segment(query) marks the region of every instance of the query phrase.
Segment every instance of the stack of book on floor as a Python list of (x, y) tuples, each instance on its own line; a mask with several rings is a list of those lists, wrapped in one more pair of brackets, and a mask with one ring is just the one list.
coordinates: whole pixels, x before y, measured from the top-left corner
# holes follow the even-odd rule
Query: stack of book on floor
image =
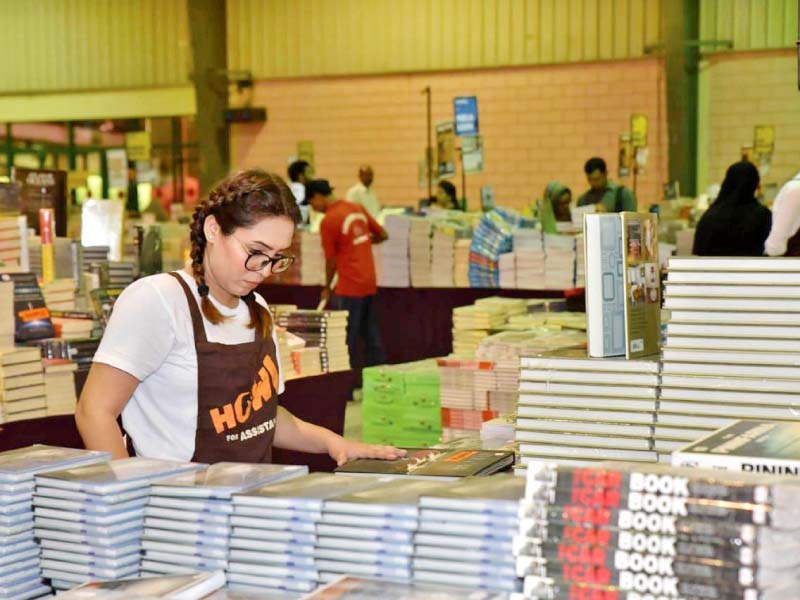
[(38, 347), (8, 347), (0, 349), (0, 422), (9, 422), (42, 417), (46, 415), (46, 400), (43, 369), (41, 355)]
[(45, 471), (109, 461), (111, 457), (110, 453), (80, 450), (41, 445), (35, 445), (0, 453), (0, 598), (7, 600), (22, 598), (39, 598), (52, 590), (42, 582), (40, 570), (40, 550), (35, 541), (34, 520), (32, 505), (36, 474)]
[(300, 230), (300, 255), (302, 258), (302, 265), (292, 267), (296, 269), (299, 268), (301, 285), (324, 285), (325, 281), (325, 260), (320, 235), (306, 230)]
[(797, 360), (800, 340), (800, 262), (793, 258), (687, 258), (670, 258), (664, 304), (671, 312), (666, 328), (667, 337), (663, 352), (662, 378), (656, 440), (667, 449), (675, 449), (681, 441), (689, 442), (739, 419), (758, 418), (786, 421), (798, 420), (797, 406), (800, 401), (800, 367)]
[(469, 262), (471, 239), (457, 239), (454, 248), (454, 257), (453, 278), (454, 286), (458, 288), (465, 288), (470, 287), (469, 274)]
[(800, 545), (796, 539), (800, 524), (800, 485), (790, 478), (629, 463), (611, 463), (585, 468), (539, 463), (529, 465), (526, 491), (517, 546), (517, 573), (525, 578), (523, 599), (637, 597), (718, 599), (739, 598), (786, 599), (795, 597), (800, 585)]
[(44, 299), (47, 306), (51, 311), (75, 311), (75, 283), (73, 279), (64, 279), (57, 279), (51, 282), (42, 284), (41, 288)]
[(135, 275), (135, 266), (132, 262), (116, 261), (108, 261), (108, 286), (113, 287), (121, 287), (123, 288), (129, 285), (133, 282)]
[(380, 252), (381, 260), (379, 286), (384, 287), (393, 287), (406, 288), (410, 286), (409, 244), (410, 228), (410, 218), (400, 215), (386, 215), (384, 227), (388, 235), (388, 240), (382, 243)]
[(587, 358), (584, 348), (560, 350), (537, 357), (523, 357), (521, 361), (520, 390), (516, 439), (519, 443), (522, 464), (541, 459), (556, 460), (563, 463), (584, 463), (603, 460), (626, 460), (656, 462), (659, 456), (652, 446), (659, 378), (659, 363), (657, 359)]
[(51, 579), (54, 589), (65, 589), (97, 579), (115, 579), (139, 575), (141, 541), (144, 513), (151, 482), (183, 472), (195, 470), (203, 465), (136, 457), (98, 464), (48, 472), (36, 476), (36, 490), (33, 497), (35, 532), (43, 547), (41, 564), (43, 577)]
[(409, 247), (410, 275), (412, 287), (431, 287), (433, 283), (431, 264), (431, 244), (432, 222), (429, 218), (415, 217), (410, 217)]
[(414, 581), (446, 584), (474, 590), (487, 590), (501, 594), (522, 591), (522, 581), (517, 577), (513, 549), (513, 540), (518, 533), (520, 504), (525, 492), (525, 478), (502, 474), (480, 478), (467, 478), (445, 488), (420, 497), (419, 529), (415, 539), (413, 573)]
[(505, 253), (500, 255), (498, 260), (499, 286), (502, 289), (515, 289), (517, 286), (515, 259), (515, 254), (513, 253)]
[(316, 370), (316, 359), (314, 353), (311, 349), (317, 349), (319, 354), (320, 368), (323, 372), (343, 371), (350, 368), (347, 344), (347, 333), (348, 311), (344, 310), (297, 310), (293, 312), (280, 312), (277, 316), (276, 321), (277, 325), (284, 328), (305, 341), (308, 352), (302, 353), (298, 358), (299, 367), (298, 372), (305, 376)]
[(90, 582), (59, 595), (59, 599), (70, 600), (108, 599), (123, 600), (129, 599), (148, 600), (174, 598), (185, 600), (215, 600), (230, 599), (247, 600), (247, 596), (240, 597), (226, 594), (224, 590), (219, 591), (219, 595), (214, 593), (225, 585), (225, 577), (222, 571), (205, 572), (183, 575), (144, 577), (106, 581)]
[[(316, 587), (319, 577), (314, 560), (318, 542), (317, 527), (322, 515), (323, 504), (326, 499), (377, 485), (375, 478), (341, 476), (323, 473), (309, 475), (236, 493), (232, 497), (233, 507), (228, 578), (232, 589), (245, 592), (300, 593), (311, 591)], [(328, 546), (333, 549), (351, 549), (357, 540), (346, 540), (344, 544)], [(360, 542), (378, 551), (377, 543)]]
[(66, 359), (43, 359), (45, 395), (46, 399), (46, 416), (50, 416), (74, 414), (77, 398), (74, 374), (78, 367), (77, 363)]
[[(327, 582), (345, 574), (404, 581), (411, 581), (412, 572), (413, 537), (418, 525), (418, 505), (420, 496), (433, 493), (447, 485), (441, 481), (409, 480), (386, 481), (379, 485), (333, 497), (325, 500), (319, 525), (315, 564), (322, 582)], [(375, 542), (379, 543), (379, 551), (375, 551)]]
[(569, 235), (553, 234), (545, 234), (544, 238), (545, 254), (545, 289), (560, 290), (573, 288), (575, 284), (575, 265), (576, 261), (575, 238)]
[(160, 481), (152, 486), (144, 520), (145, 531), (142, 541), (143, 555), (141, 567), (143, 572), (152, 575), (182, 574), (197, 571), (225, 570), (228, 565), (228, 540), (231, 526), (232, 494), (254, 487), (306, 474), (307, 467), (264, 464), (231, 463), (223, 462)]

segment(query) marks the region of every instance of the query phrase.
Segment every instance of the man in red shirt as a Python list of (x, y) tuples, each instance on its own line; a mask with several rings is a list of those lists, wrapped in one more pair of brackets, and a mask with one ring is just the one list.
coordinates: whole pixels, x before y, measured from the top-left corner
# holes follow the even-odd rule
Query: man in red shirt
[[(306, 198), (316, 212), (326, 213), (320, 225), (321, 240), (326, 259), (326, 284), (322, 291), (322, 299), (330, 299), (331, 308), (348, 311), (347, 340), (351, 367), (357, 371), (363, 366), (370, 366), (385, 363), (385, 356), (377, 317), (376, 304), (377, 283), (371, 244), (381, 243), (387, 239), (387, 233), (366, 211), (361, 205), (343, 200), (335, 200), (332, 195), (333, 190), (326, 179), (310, 181), (306, 187)], [(357, 347), (359, 338), (364, 340), (364, 362), (358, 361)], [(335, 272), (339, 274), (334, 294), (330, 297), (330, 285)]]

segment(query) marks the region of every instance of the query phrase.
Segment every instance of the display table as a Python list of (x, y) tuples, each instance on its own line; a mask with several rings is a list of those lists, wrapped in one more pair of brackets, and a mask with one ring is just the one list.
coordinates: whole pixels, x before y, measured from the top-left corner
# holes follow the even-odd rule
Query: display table
[[(356, 376), (352, 371), (347, 371), (287, 381), (285, 392), (280, 396), (279, 403), (300, 418), (338, 433), (343, 434), (346, 402), (351, 398)], [(67, 447), (82, 448), (83, 444), (77, 429), (73, 414), (0, 424), (0, 452), (39, 443)], [(331, 471), (336, 464), (326, 455), (312, 454), (274, 449), (273, 461), (280, 464), (305, 464), (313, 471)], [(82, 388), (85, 377), (76, 377), (76, 387)]]
[[(452, 310), (457, 307), (473, 304), (478, 299), (493, 296), (516, 298), (564, 298), (564, 292), (553, 290), (522, 290), (475, 288), (378, 288), (378, 308), (380, 324), (388, 363), (393, 364), (449, 355), (452, 350)], [(274, 284), (259, 286), (258, 291), (270, 304), (292, 304), (305, 309), (314, 308), (318, 305), (321, 291), (321, 286), (308, 286)]]

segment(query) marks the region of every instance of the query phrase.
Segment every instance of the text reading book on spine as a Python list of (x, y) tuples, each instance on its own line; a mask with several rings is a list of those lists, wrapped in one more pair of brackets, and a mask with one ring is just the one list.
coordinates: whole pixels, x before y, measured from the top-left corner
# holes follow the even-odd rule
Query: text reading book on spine
[(658, 352), (660, 331), (660, 272), (658, 255), (657, 223), (654, 215), (626, 212), (617, 214), (586, 214), (585, 219), (585, 237), (587, 328), (589, 355), (594, 357), (619, 356), (634, 358)]

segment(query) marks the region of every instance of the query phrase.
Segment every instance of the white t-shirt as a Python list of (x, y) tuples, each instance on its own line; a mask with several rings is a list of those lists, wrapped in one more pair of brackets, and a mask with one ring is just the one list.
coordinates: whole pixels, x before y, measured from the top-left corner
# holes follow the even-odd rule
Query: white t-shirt
[(782, 256), (787, 251), (787, 242), (800, 228), (800, 173), (781, 188), (773, 203), (772, 210), (772, 224), (770, 233), (765, 242), (765, 254), (769, 256)]
[(350, 188), (345, 196), (347, 200), (361, 205), (374, 219), (378, 220), (381, 210), (381, 206), (376, 196), (371, 187), (367, 188), (363, 183), (359, 182)]
[[(118, 299), (94, 360), (129, 373), (141, 382), (122, 412), (123, 426), (134, 442), (135, 451), (139, 456), (188, 461), (194, 453), (198, 410), (197, 401), (198, 384), (197, 363), (192, 322), (187, 299), (182, 287), (170, 274), (162, 273), (137, 280), (124, 290)], [(225, 344), (251, 343), (255, 338), (255, 330), (246, 327), (250, 320), (249, 309), (243, 300), (236, 309), (225, 307), (209, 296), (220, 313), (231, 318), (216, 326), (203, 317), (207, 341)], [(199, 304), (196, 281), (182, 270), (179, 275), (187, 282)], [(284, 391), (284, 383), (280, 360), (276, 356), (279, 375), (278, 394)], [(257, 293), (256, 300), (266, 308), (266, 301)], [(273, 332), (273, 341), (278, 345)]]

